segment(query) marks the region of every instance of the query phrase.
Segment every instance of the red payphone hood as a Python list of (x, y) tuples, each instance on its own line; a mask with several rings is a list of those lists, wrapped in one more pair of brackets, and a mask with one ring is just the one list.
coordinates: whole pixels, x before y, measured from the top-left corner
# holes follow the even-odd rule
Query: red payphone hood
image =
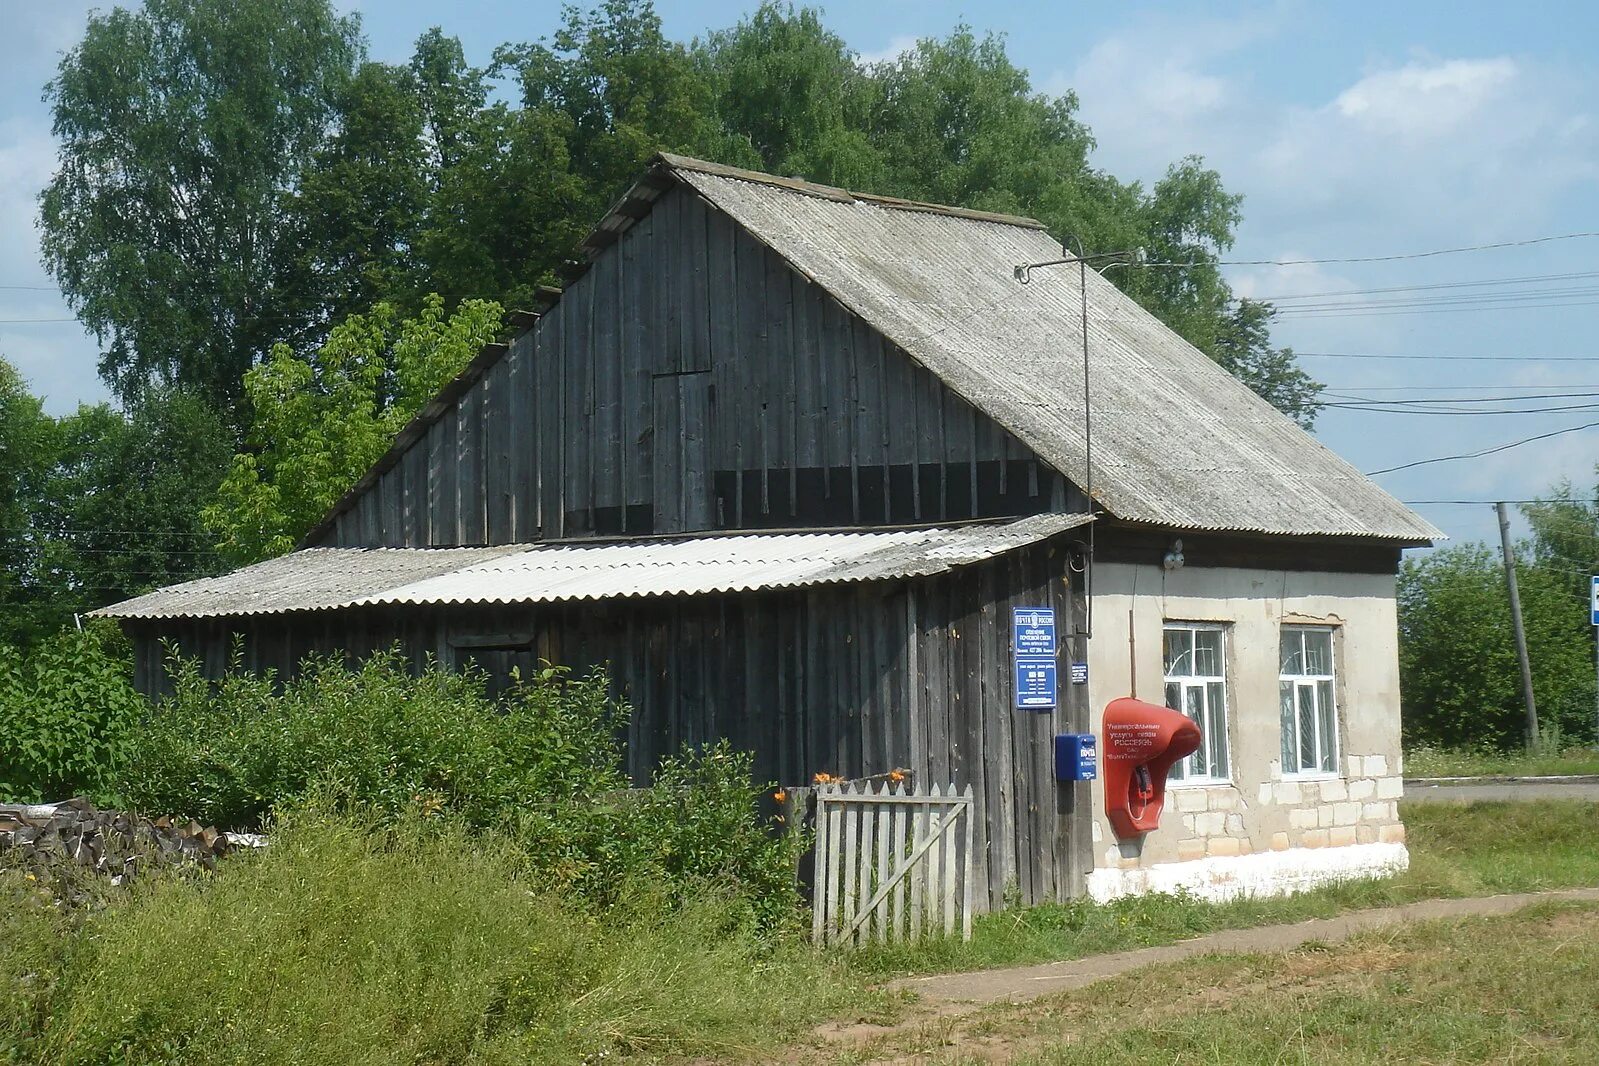
[(1178, 711), (1127, 697), (1112, 701), (1105, 709), (1103, 720), (1103, 759), (1107, 818), (1119, 839), (1135, 836), (1157, 829), (1164, 802), (1166, 780), (1170, 767), (1199, 748), (1202, 738), (1196, 723)]

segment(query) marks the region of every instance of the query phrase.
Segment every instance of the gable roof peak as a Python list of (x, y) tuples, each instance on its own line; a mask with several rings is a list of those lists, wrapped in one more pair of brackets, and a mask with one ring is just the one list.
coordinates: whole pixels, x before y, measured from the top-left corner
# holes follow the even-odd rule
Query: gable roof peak
[(860, 192), (813, 182), (798, 177), (784, 177), (670, 153), (659, 153), (654, 160), (655, 165), (674, 171), (687, 171), (778, 187), (790, 191), (843, 203), (863, 203), (887, 208), (931, 213), (1041, 230), (1046, 228), (1042, 222), (1031, 217), (972, 209), (877, 194)]

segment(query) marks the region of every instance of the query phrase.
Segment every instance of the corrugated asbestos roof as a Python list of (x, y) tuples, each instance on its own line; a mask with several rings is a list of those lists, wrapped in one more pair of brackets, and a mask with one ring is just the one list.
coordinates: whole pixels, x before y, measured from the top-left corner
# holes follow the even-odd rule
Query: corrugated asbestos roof
[(313, 610), (355, 602), (364, 597), (519, 551), (521, 545), (493, 547), (420, 549), (305, 549), (236, 570), (220, 577), (199, 579), (167, 587), (91, 612), (96, 616), (132, 618), (239, 616)]
[(311, 548), (247, 567), (225, 576), (177, 585), (94, 612), (101, 616), (144, 619), (257, 615), (387, 604), (510, 604), (749, 591), (845, 582), (891, 580), (934, 575), (1035, 543), (1091, 520), (1085, 514), (1045, 514), (1006, 523), (876, 532), (749, 533), (619, 542), (516, 545), (492, 548)]
[[(1079, 271), (1070, 265), (1035, 271), (1025, 287), (1012, 274), (1016, 265), (1060, 258), (1063, 250), (1033, 221), (895, 201), (665, 155), (661, 164), (1079, 485), (1087, 487)], [(1441, 538), (1441, 533), (1259, 397), (1091, 269), (1087, 272), (1093, 440), (1093, 495), (1114, 517), (1181, 529), (1378, 537), (1414, 543)], [(611, 238), (632, 219), (619, 209), (600, 229)]]

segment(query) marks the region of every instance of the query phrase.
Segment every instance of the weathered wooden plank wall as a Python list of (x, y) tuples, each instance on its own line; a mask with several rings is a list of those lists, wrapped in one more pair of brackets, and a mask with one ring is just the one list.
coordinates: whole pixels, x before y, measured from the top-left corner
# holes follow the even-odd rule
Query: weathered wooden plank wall
[(516, 339), (501, 360), (413, 443), (409, 453), (339, 517), (321, 543), (347, 545), (481, 544), (601, 535), (684, 532), (707, 529), (915, 523), (1026, 514), (1065, 506), (1066, 483), (1016, 440), (691, 191), (680, 187), (662, 194), (654, 209), (607, 249), (534, 328)]
[(973, 871), (996, 907), (1012, 882), (1026, 902), (1061, 898), (1066, 890), (1051, 759), (1052, 715), (1015, 710), (1010, 648), (1011, 607), (1051, 606), (1064, 622), (1083, 591), (1070, 585), (1069, 547), (1060, 539), (945, 575), (916, 581), (684, 598), (589, 602), (523, 608), (476, 606), (382, 608), (217, 622), (163, 623), (158, 631), (133, 624), (141, 688), (155, 692), (164, 684), (156, 635), (175, 636), (182, 652), (201, 657), (209, 674), (221, 672), (236, 633), (246, 668), (289, 675), (312, 652), (358, 658), (397, 644), (416, 669), (432, 658), (477, 663), (502, 678), (515, 666), (530, 672), (541, 658), (583, 670), (605, 663), (617, 692), (635, 708), (627, 734), (629, 773), (643, 783), (663, 755), (721, 738), (755, 754), (758, 776), (785, 784), (805, 784), (819, 771), (852, 779), (907, 767), (917, 779), (973, 787), (979, 835)]

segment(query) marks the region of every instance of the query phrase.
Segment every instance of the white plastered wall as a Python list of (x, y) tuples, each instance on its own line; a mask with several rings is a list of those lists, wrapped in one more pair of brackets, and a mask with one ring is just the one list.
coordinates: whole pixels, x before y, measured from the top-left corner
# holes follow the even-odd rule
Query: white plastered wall
[[(1210, 898), (1293, 891), (1330, 881), (1395, 872), (1409, 864), (1396, 804), (1402, 792), (1395, 580), (1394, 576), (1191, 566), (1168, 572), (1158, 565), (1100, 563), (1093, 576), (1093, 636), (1090, 642), (1090, 693), (1096, 734), (1104, 707), (1111, 699), (1131, 695), (1156, 704), (1164, 703), (1162, 632), (1165, 621), (1221, 622), (1227, 630), (1227, 696), (1231, 781), (1226, 784), (1170, 784), (1159, 829), (1140, 837), (1118, 842), (1104, 816), (1103, 780), (1094, 785), (1094, 870), (1089, 879), (1089, 893), (1100, 899), (1139, 892), (1184, 890)], [(1339, 726), (1338, 774), (1319, 777), (1284, 776), (1280, 751), (1279, 636), (1284, 622), (1335, 626), (1336, 696)]]

